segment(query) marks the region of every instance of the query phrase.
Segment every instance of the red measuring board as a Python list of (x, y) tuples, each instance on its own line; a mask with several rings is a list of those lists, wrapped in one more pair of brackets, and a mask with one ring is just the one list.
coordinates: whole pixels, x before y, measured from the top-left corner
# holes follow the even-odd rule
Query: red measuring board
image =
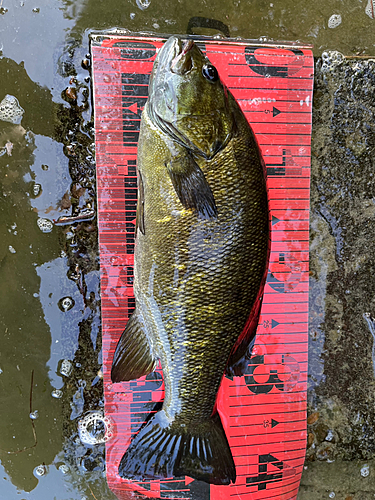
[(309, 210), (311, 118), (314, 59), (308, 47), (208, 39), (198, 40), (198, 44), (218, 70), (221, 78), (237, 100), (254, 130), (266, 162), (272, 232), (271, 257), (257, 337), (251, 360), (244, 376), (223, 380), (218, 397), (218, 407), (234, 458), (237, 472), (236, 484), (229, 486), (214, 486), (188, 477), (138, 482), (131, 482), (118, 477), (118, 465), (132, 438), (150, 414), (158, 410), (163, 399), (163, 381), (161, 368), (141, 379), (117, 384), (111, 384), (110, 372), (115, 346), (135, 305), (132, 287), (136, 201), (136, 177), (137, 145), (141, 114), (147, 98), (149, 78), (155, 57), (166, 38), (99, 33), (91, 36), (94, 93), (99, 234), (100, 252), (103, 337), (103, 365), (106, 415), (113, 423), (113, 436), (106, 444), (107, 477), (109, 486), (120, 499), (151, 497), (158, 498), (204, 500), (227, 500), (248, 499), (287, 500), (296, 498), (305, 456), (306, 436), (306, 415), (308, 304)]

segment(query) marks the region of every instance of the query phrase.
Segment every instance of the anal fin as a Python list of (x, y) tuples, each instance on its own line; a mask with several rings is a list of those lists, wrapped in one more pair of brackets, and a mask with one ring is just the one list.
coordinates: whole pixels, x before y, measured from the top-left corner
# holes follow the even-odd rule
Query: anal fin
[(135, 309), (129, 320), (116, 348), (112, 364), (111, 377), (113, 383), (132, 380), (148, 374), (154, 370), (156, 365), (156, 360), (152, 353), (151, 346), (146, 331), (146, 327), (142, 315)]
[[(257, 298), (247, 322), (243, 331), (232, 351), (227, 364), (225, 375), (231, 379), (235, 376), (241, 376), (245, 374), (250, 360), (256, 337), (255, 337), (260, 314), (262, 299), (262, 294), (260, 293)], [(263, 291), (262, 287), (261, 291)]]

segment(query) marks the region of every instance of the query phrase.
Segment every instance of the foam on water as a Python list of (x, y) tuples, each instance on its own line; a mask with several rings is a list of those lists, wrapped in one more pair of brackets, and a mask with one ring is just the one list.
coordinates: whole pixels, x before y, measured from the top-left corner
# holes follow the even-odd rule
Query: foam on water
[(88, 413), (79, 421), (78, 426), (78, 431), (80, 439), (83, 444), (92, 445), (103, 443), (109, 440), (113, 435), (113, 427), (111, 422), (108, 417), (104, 416), (102, 412), (93, 411)]
[(20, 124), (24, 113), (24, 109), (20, 105), (16, 97), (10, 95), (8, 93), (0, 103), (0, 120), (11, 123), (16, 124)]

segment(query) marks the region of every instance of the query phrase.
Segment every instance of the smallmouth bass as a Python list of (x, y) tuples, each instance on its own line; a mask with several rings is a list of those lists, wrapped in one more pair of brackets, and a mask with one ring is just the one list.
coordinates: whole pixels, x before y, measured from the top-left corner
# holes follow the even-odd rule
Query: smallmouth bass
[(134, 284), (136, 307), (116, 348), (111, 373), (113, 382), (132, 380), (152, 372), (160, 359), (164, 375), (165, 395), (162, 409), (149, 420), (132, 440), (119, 465), (119, 475), (124, 478), (137, 480), (186, 475), (217, 485), (227, 485), (236, 480), (236, 468), (216, 405), (216, 398), (223, 375), (240, 376), (246, 369), (255, 337), (269, 257), (269, 215), (264, 163), (252, 131), (234, 98), (221, 82), (217, 71), (192, 40), (184, 42), (178, 37), (170, 37), (157, 55), (150, 80), (149, 97), (142, 114), (138, 151), (138, 202), (137, 206)]

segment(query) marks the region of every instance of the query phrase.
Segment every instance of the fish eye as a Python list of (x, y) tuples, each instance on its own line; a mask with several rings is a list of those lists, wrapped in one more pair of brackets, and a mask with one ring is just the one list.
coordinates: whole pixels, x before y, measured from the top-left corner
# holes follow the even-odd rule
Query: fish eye
[(211, 82), (216, 82), (219, 78), (219, 76), (216, 68), (210, 64), (204, 64), (202, 68), (202, 73), (205, 79), (206, 79)]

